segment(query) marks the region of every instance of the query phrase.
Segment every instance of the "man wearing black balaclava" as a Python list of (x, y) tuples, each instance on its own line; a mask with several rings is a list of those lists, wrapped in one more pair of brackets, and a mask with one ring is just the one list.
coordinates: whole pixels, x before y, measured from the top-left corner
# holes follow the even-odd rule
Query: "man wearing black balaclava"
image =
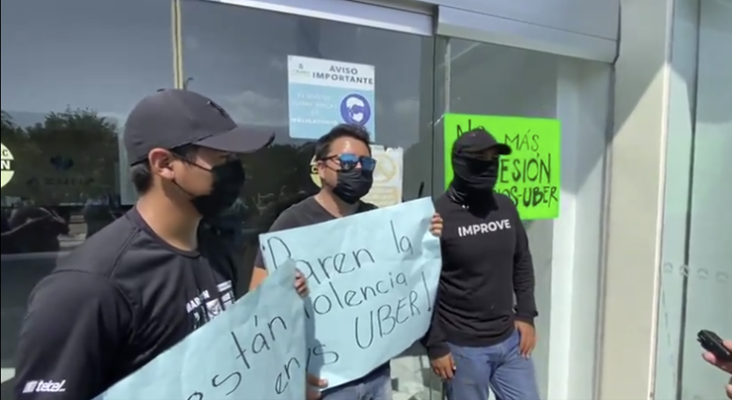
[(445, 382), (448, 400), (486, 400), (491, 389), (499, 400), (539, 400), (533, 363), (530, 356), (536, 342), (533, 321), (537, 314), (534, 296), (534, 274), (527, 236), (516, 207), (508, 197), (493, 190), (501, 171), (500, 156), (511, 154), (511, 149), (507, 145), (498, 143), (492, 135), (482, 129), (475, 129), (457, 138), (452, 151), (453, 180), (448, 190), (435, 203), (436, 211), (445, 219), (441, 241), (443, 265), (432, 324), (423, 342), (427, 349), (433, 369)]

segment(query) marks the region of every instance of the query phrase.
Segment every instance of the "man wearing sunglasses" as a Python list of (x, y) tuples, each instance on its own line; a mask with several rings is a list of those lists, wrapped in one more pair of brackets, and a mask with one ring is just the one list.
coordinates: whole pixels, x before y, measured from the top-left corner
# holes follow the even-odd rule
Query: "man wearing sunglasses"
[(248, 132), (239, 127), (223, 109), (208, 98), (190, 91), (163, 90), (145, 98), (134, 107), (125, 123), (124, 142), (130, 165), (130, 175), (140, 198), (131, 210), (99, 231), (59, 262), (57, 268), (37, 285), (32, 293), (19, 337), (15, 393), (18, 400), (90, 400), (146, 364), (222, 312), (244, 293), (235, 293), (241, 262), (221, 241), (199, 227), (201, 220), (215, 216), (232, 205), (239, 196), (245, 180), (244, 168), (233, 154), (254, 152), (270, 144), (274, 136)]
[(435, 208), (446, 220), (441, 242), (443, 264), (433, 322), (423, 342), (427, 348), (434, 372), (445, 381), (448, 400), (486, 400), (489, 396), (489, 387), (500, 400), (539, 400), (533, 364), (530, 357), (536, 341), (533, 321), (537, 314), (534, 296), (534, 272), (526, 233), (516, 207), (508, 197), (494, 191), (500, 168), (499, 156), (512, 153), (507, 145), (498, 143), (493, 136), (481, 128), (463, 134), (454, 144), (452, 151), (453, 180), (447, 192), (436, 200)]
[[(273, 224), (269, 231), (278, 231), (316, 224), (376, 209), (375, 205), (360, 200), (370, 191), (373, 183), (373, 174), (376, 167), (376, 161), (371, 155), (369, 133), (357, 125), (338, 125), (316, 142), (315, 155), (318, 173), (322, 183), (322, 187), (319, 193), (309, 197), (284, 211)], [(322, 392), (322, 400), (392, 400), (390, 368), (388, 363), (361, 378), (333, 389), (327, 389)], [(260, 251), (256, 258), (252, 284), (252, 288), (260, 284), (267, 275)], [(432, 219), (430, 230), (435, 236), (440, 236), (442, 229), (442, 220), (436, 213)]]

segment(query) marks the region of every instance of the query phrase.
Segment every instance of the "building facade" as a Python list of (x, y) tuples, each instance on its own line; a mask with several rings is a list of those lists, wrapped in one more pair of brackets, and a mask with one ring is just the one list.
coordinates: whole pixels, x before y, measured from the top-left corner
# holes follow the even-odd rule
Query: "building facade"
[[(402, 197), (407, 200), (444, 190), (444, 116), (449, 113), (549, 118), (562, 121), (560, 218), (526, 222), (536, 269), (539, 345), (534, 355), (544, 399), (670, 400), (722, 398), (725, 377), (701, 362), (695, 332), (707, 328), (732, 338), (732, 318), (726, 306), (732, 303), (732, 216), (724, 207), (732, 202), (728, 172), (732, 163), (732, 21), (732, 0), (552, 0), (548, 1), (450, 0), (224, 0), (58, 0), (2, 1), (1, 107), (2, 111), (2, 380), (11, 379), (17, 333), (32, 286), (55, 266), (54, 261), (120, 215), (134, 202), (120, 137), (127, 113), (138, 100), (161, 87), (189, 88), (216, 99), (241, 124), (276, 132), (277, 138), (270, 150), (244, 158), (250, 180), (242, 201), (244, 237), (266, 229), (248, 221), (281, 198), (317, 190), (310, 176), (311, 138), (294, 133), (287, 64), (299, 56), (373, 68), (373, 132), (376, 145), (404, 149)], [(393, 362), (393, 385), (399, 399), (440, 399), (440, 384), (417, 346)], [(55, 217), (47, 224), (13, 232), (47, 213)]]

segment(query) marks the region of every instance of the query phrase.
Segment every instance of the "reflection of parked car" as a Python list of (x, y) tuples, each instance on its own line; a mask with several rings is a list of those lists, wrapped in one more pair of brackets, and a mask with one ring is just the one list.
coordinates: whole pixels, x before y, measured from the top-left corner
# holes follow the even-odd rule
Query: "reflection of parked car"
[(280, 214), (293, 205), (298, 203), (309, 197), (309, 193), (301, 192), (271, 203), (265, 208), (261, 212), (254, 221), (250, 221), (249, 226), (251, 227), (243, 232), (245, 248), (245, 255), (244, 257), (246, 265), (253, 265), (259, 246), (259, 242), (258, 238), (260, 234), (268, 232), (271, 226), (279, 216)]
[(99, 198), (87, 200), (83, 210), (83, 218), (87, 226), (86, 231), (86, 237), (87, 239), (113, 221), (118, 217), (118, 203), (114, 197), (109, 195), (106, 195)]
[[(61, 254), (52, 252), (29, 254), (19, 254), (24, 253), (44, 251), (54, 247), (58, 248), (59, 244), (57, 237), (48, 237), (55, 232), (63, 233), (68, 230), (66, 222), (56, 214), (48, 210), (29, 207), (29, 209), (20, 208), (11, 213), (3, 209), (2, 218), (2, 237), (0, 247), (2, 254), (2, 296), (2, 328), (1, 355), (4, 380), (5, 374), (13, 365), (14, 354), (17, 344), (17, 331), (24, 316), (28, 295), (37, 282), (54, 268), (56, 258)], [(16, 398), (12, 392), (13, 378), (2, 383), (0, 395), (3, 400)]]
[(60, 250), (59, 235), (69, 234), (69, 226), (66, 220), (53, 211), (45, 208), (33, 206), (23, 206), (13, 211), (8, 220), (8, 231), (3, 233), (2, 244), (2, 254), (15, 253), (48, 252), (56, 252)]
[(229, 241), (231, 246), (241, 251), (244, 243), (243, 234), (243, 229), (245, 221), (247, 217), (247, 208), (243, 201), (238, 198), (233, 205), (218, 215), (207, 219), (203, 221), (203, 228), (212, 230), (218, 236), (225, 240)]
[[(2, 241), (2, 264), (0, 269), (2, 286), (0, 292), (2, 296), (2, 313), (1, 355), (3, 371), (3, 378), (7, 378), (7, 373), (13, 371), (18, 332), (25, 314), (29, 295), (37, 283), (51, 272), (55, 266), (58, 258), (64, 256), (63, 252), (57, 253), (49, 252), (43, 253), (11, 254), (6, 248), (9, 237), (3, 234)], [(14, 379), (3, 382), (0, 392), (0, 399), (5, 400), (16, 399), (12, 391)], [(20, 228), (21, 233), (29, 227), (27, 225)], [(23, 237), (29, 237), (30, 235), (23, 233)], [(21, 253), (21, 250), (14, 253)]]

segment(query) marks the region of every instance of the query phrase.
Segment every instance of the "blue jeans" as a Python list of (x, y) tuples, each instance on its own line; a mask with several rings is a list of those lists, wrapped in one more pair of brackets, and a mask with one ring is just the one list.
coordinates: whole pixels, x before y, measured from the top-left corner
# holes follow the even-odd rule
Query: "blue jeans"
[(322, 392), (321, 400), (392, 400), (392, 389), (390, 368), (381, 367), (368, 375), (360, 379)]
[(447, 400), (486, 400), (489, 396), (489, 387), (493, 392), (497, 400), (540, 400), (538, 390), (533, 362), (522, 357), (519, 352), (520, 335), (517, 330), (507, 339), (503, 342), (489, 347), (464, 347), (449, 345), (456, 368), (453, 379), (446, 383)]

